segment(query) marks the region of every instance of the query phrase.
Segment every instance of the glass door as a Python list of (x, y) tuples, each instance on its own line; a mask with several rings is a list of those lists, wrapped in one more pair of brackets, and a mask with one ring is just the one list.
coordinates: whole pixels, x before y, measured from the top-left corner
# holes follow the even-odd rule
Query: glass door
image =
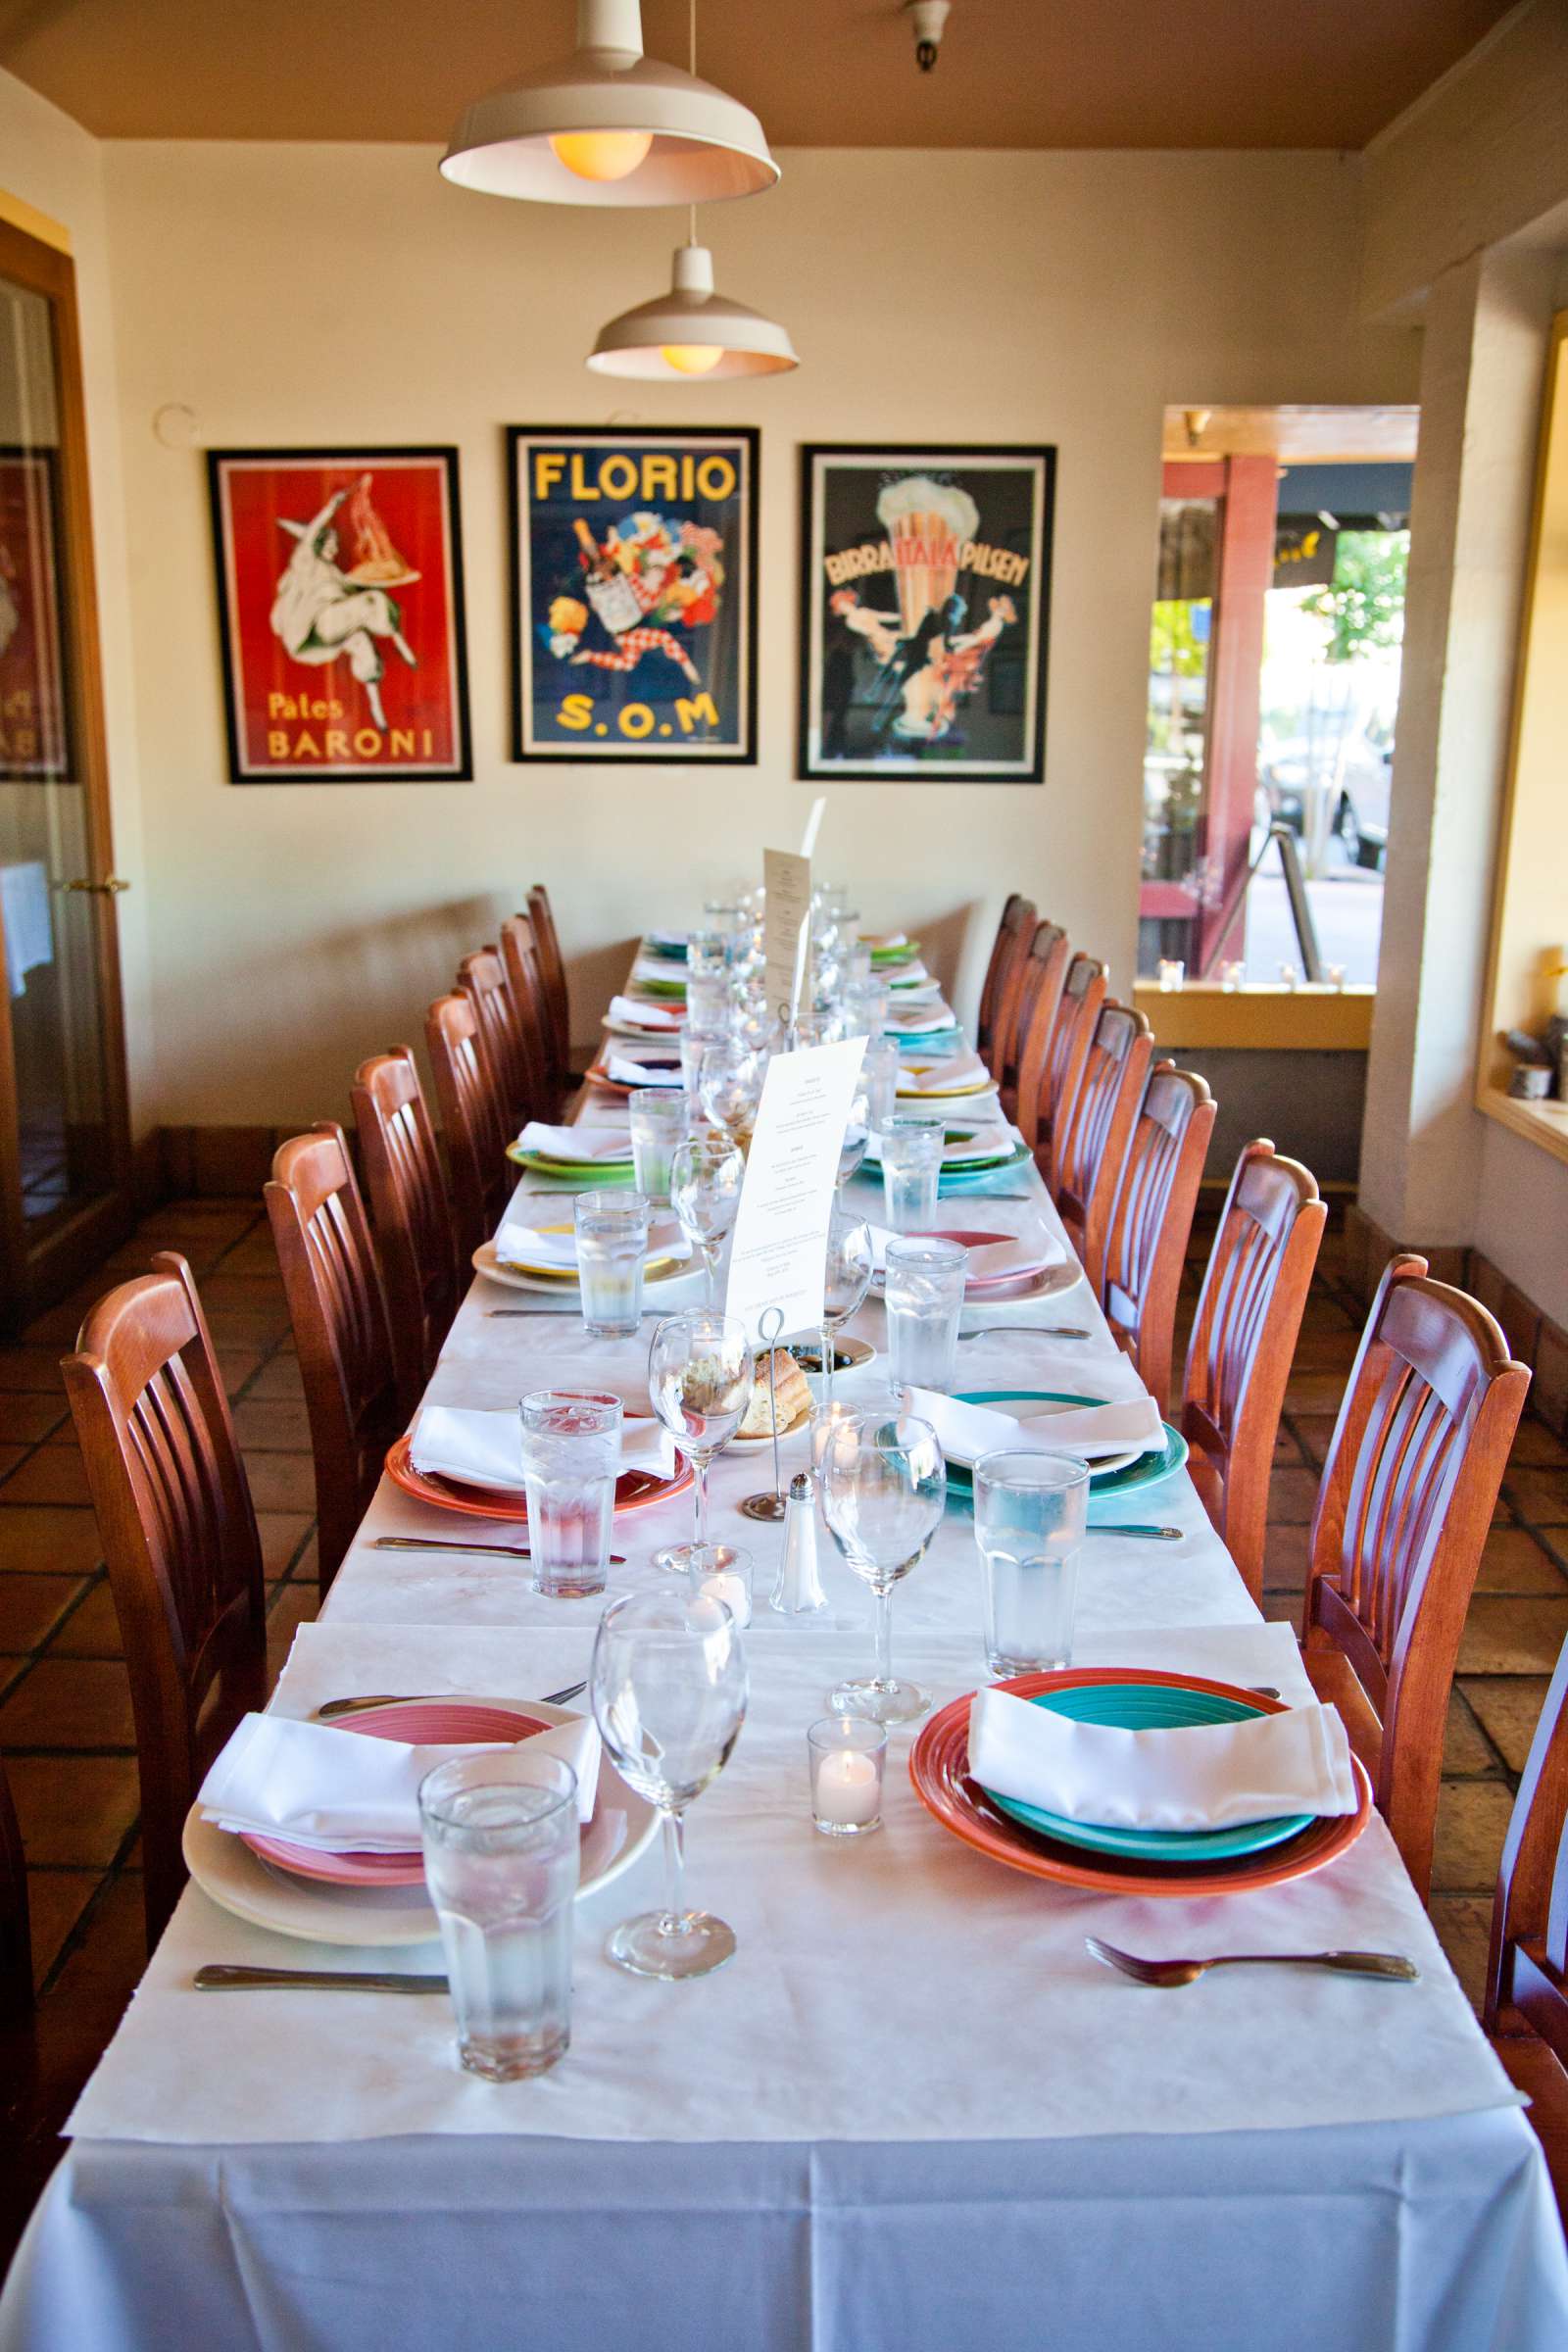
[(112, 868), (79, 364), (72, 262), (53, 247), (0, 222), (0, 932), (4, 968), (0, 1029), (0, 1230), (5, 1320), (12, 1329), (71, 1287), (127, 1232), (132, 1214), (115, 901), (127, 885)]

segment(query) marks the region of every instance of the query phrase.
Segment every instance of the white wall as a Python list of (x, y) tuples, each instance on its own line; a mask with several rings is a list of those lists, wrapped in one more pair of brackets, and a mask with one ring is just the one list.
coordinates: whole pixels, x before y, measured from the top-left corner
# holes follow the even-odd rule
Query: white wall
[[(589, 1035), (637, 926), (686, 917), (706, 888), (755, 873), (763, 841), (794, 842), (811, 790), (794, 781), (798, 443), (813, 438), (1055, 441), (1060, 453), (1046, 787), (833, 787), (821, 861), (858, 885), (866, 915), (916, 924), (950, 961), (969, 920), (966, 977), (1003, 894), (1021, 885), (1130, 979), (1135, 940), (1145, 673), (1165, 402), (1408, 400), (1415, 390), (1414, 337), (1354, 323), (1359, 166), (1326, 155), (791, 153), (779, 193), (707, 216), (721, 287), (787, 318), (804, 361), (798, 375), (760, 386), (609, 388), (579, 365), (601, 318), (665, 283), (674, 218), (590, 215), (485, 200), (445, 187), (423, 148), (122, 143), (105, 150), (122, 404), (158, 1051), (157, 1116), (169, 1122), (284, 1121), (341, 1111), (354, 1060), (416, 1030), (424, 1002), (536, 875), (550, 881), (574, 967), (577, 1033)], [(455, 441), (462, 453), (476, 784), (229, 788), (224, 763), (203, 457), (155, 440), (151, 418), (172, 401), (193, 410), (199, 445)], [(757, 422), (762, 427), (760, 766), (754, 771), (527, 768), (508, 761), (504, 423), (632, 420)]]

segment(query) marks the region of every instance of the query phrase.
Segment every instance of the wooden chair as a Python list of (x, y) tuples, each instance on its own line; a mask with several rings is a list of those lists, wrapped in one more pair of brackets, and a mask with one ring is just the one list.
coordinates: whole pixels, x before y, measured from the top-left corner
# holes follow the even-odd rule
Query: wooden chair
[(1046, 1046), (1044, 1063), (1034, 1094), (1035, 1152), (1037, 1164), (1048, 1187), (1054, 1185), (1058, 1134), (1076, 1094), (1107, 987), (1106, 966), (1099, 960), (1079, 952), (1070, 958), (1064, 977), (1054, 1023)]
[(511, 1139), (502, 1121), (473, 1004), (467, 996), (455, 994), (434, 1001), (426, 1014), (426, 1043), (441, 1118), (455, 1212), (460, 1264), (466, 1265), (480, 1243), (492, 1239), (514, 1186), (505, 1148)]
[(189, 1265), (171, 1251), (153, 1257), (151, 1273), (118, 1286), (89, 1312), (62, 1372), (98, 1522), (130, 1683), (140, 1772), (145, 1908), (150, 1942), (162, 1933), (186, 1879), (180, 1841), (185, 1818), (212, 1762), (245, 1713), (264, 1704), (266, 1648), (262, 1554), (253, 1505), (224, 1391)]
[(1267, 1139), (1249, 1143), (1237, 1162), (1207, 1265), (1187, 1356), (1180, 1425), (1190, 1447), (1189, 1468), (1203, 1503), (1255, 1601), (1261, 1599), (1269, 1490), (1280, 1412), (1327, 1213), (1309, 1170), (1278, 1153)]
[(1009, 1112), (1027, 1144), (1033, 1149), (1039, 1139), (1048, 1054), (1055, 1029), (1071, 949), (1064, 929), (1047, 921), (1038, 924), (1027, 954), (1030, 965), (1023, 987), (1017, 1047), (1017, 1078)]
[(571, 1076), (569, 999), (564, 959), (547, 886), (535, 883), (528, 891), (527, 911), (534, 928), (534, 938), (549, 1022), (548, 1033), (552, 1042), (552, 1069), (558, 1088), (564, 1089)]
[(1105, 1247), (1111, 1210), (1152, 1051), (1152, 1032), (1146, 1015), (1111, 1001), (1102, 1004), (1078, 1085), (1056, 1139), (1054, 1200), (1092, 1288), (1099, 1294), (1102, 1290)]
[(29, 2017), (34, 2004), (28, 1895), (23, 1841), (8, 1780), (0, 1760), (0, 2031), (8, 2031)]
[(1537, 1725), (1505, 1838), (1494, 1905), (1491, 1955), (1482, 2023), (1511, 2080), (1531, 2100), (1531, 2122), (1541, 2137), (1562, 2216), (1568, 2227), (1568, 1648), (1564, 1643)]
[(1023, 926), (1012, 949), (999, 989), (995, 1024), (988, 1064), (1000, 1087), (1008, 1090), (1015, 1086), (1022, 992), (1029, 966), (1028, 950), (1036, 926), (1037, 910), (1031, 901), (1023, 902)]
[(412, 1051), (402, 1046), (361, 1063), (352, 1090), (352, 1102), (386, 1296), (404, 1416), (411, 1415), (429, 1378), (459, 1303), (461, 1286), (450, 1202), (435, 1138)]
[(455, 987), (471, 1001), (484, 1045), (487, 1066), (498, 1095), (497, 1108), (510, 1142), (523, 1124), (545, 1106), (530, 1085), (530, 1064), (523, 1039), (521, 1017), (512, 993), (503, 956), (497, 948), (487, 947), (463, 957), (458, 967)]
[(530, 916), (518, 914), (506, 918), (500, 928), (500, 945), (518, 1023), (529, 1097), (536, 1106), (535, 1115), (555, 1119), (563, 1107), (563, 1086), (555, 1065), (555, 1034), (540, 965), (535, 928)]
[(343, 1131), (334, 1123), (322, 1123), (278, 1148), (265, 1194), (301, 1369), (315, 1464), (320, 1592), (325, 1594), (379, 1481), (387, 1450), (406, 1425), (381, 1280)]
[(1133, 1127), (1107, 1231), (1102, 1303), (1113, 1335), (1131, 1357), (1163, 1417), (1168, 1404), (1177, 1300), (1198, 1195), (1217, 1106), (1203, 1078), (1162, 1060), (1151, 1069)]
[(1392, 1260), (1381, 1281), (1330, 1445), (1312, 1525), (1302, 1639), (1305, 1667), (1319, 1696), (1338, 1706), (1418, 1893), (1427, 1896), (1449, 1690), (1464, 1622), (1493, 1511), (1531, 1375), (1511, 1359), (1500, 1328), (1477, 1300), (1428, 1277), (1425, 1259), (1402, 1253)]
[(1019, 957), (1026, 952), (1036, 909), (1021, 894), (1011, 893), (1004, 904), (989, 958), (978, 1010), (975, 1040), (976, 1049), (1000, 1082), (1001, 1074), (996, 1051), (1000, 1012), (1011, 974)]

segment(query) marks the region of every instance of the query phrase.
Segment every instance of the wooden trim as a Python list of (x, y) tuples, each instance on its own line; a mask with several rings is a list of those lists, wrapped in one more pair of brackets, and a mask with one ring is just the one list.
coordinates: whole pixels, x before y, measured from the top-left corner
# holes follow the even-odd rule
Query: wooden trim
[(1568, 1163), (1568, 1102), (1556, 1101), (1531, 1102), (1514, 1099), (1497, 1087), (1483, 1085), (1478, 1091), (1476, 1107), (1494, 1121), (1563, 1161)]
[(0, 188), (0, 221), (15, 227), (35, 240), (69, 257), (73, 249), (70, 229), (64, 224), (4, 188)]
[(1376, 991), (1369, 987), (1335, 989), (1308, 986), (1293, 991), (1277, 984), (1226, 991), (1211, 983), (1189, 984), (1178, 991), (1162, 992), (1154, 982), (1141, 981), (1134, 986), (1134, 1003), (1152, 1024), (1160, 1050), (1236, 1049), (1276, 1052), (1300, 1051), (1365, 1053), (1369, 1048)]

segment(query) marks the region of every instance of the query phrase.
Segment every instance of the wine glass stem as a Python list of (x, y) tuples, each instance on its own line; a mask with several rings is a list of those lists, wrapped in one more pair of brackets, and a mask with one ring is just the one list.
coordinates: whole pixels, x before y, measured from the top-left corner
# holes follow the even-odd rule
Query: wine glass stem
[(669, 1935), (680, 1934), (684, 1913), (684, 1817), (677, 1808), (661, 1808), (665, 1874), (666, 1905), (660, 1932)]
[(889, 1686), (893, 1681), (891, 1649), (892, 1626), (892, 1587), (879, 1588), (875, 1592), (876, 1606), (875, 1617), (876, 1639), (876, 1680), (880, 1685)]
[(719, 1247), (717, 1243), (705, 1240), (701, 1245), (704, 1262), (705, 1282), (705, 1299), (709, 1310), (716, 1310), (718, 1304), (717, 1286), (717, 1275)]
[(831, 1405), (833, 1393), (832, 1386), (835, 1349), (832, 1327), (824, 1315), (820, 1331), (821, 1350), (822, 1392), (824, 1405)]
[(696, 1544), (706, 1546), (709, 1542), (709, 1510), (708, 1480), (710, 1456), (695, 1454), (691, 1456), (694, 1472), (694, 1524)]

